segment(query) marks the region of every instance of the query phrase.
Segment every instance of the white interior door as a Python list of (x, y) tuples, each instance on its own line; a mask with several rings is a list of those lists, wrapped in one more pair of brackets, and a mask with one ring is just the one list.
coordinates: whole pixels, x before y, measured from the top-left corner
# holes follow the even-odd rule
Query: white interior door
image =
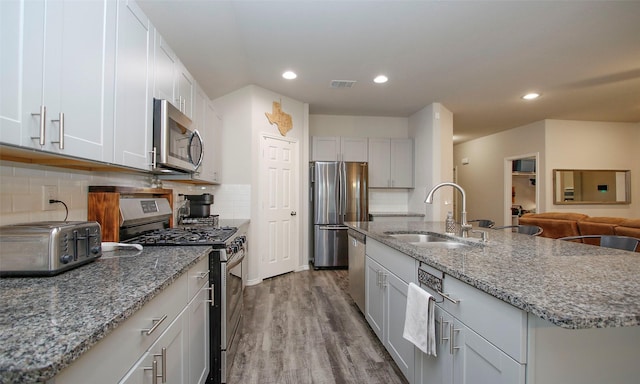
[(295, 267), (299, 249), (298, 199), (298, 187), (299, 183), (297, 158), (298, 152), (298, 143), (283, 139), (264, 136), (262, 140), (261, 183), (262, 215), (261, 226), (261, 243), (264, 247), (258, 251), (261, 256), (261, 278), (266, 278), (293, 271)]

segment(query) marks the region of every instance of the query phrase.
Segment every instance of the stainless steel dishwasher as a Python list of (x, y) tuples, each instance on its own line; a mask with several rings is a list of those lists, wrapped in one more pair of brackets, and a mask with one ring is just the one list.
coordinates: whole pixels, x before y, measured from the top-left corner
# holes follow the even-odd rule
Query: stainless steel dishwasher
[(349, 290), (350, 294), (362, 313), (365, 313), (365, 249), (366, 237), (362, 234), (356, 231), (349, 229), (348, 232), (348, 255), (349, 285)]

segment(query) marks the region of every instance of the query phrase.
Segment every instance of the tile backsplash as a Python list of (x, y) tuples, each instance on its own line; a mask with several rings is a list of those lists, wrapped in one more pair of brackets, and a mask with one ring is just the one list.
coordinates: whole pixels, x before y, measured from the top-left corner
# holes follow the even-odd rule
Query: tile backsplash
[(398, 212), (407, 212), (408, 208), (408, 194), (406, 190), (402, 189), (369, 189), (369, 212), (381, 213)]
[[(66, 204), (69, 210), (68, 220), (87, 220), (87, 194), (89, 185), (110, 185), (136, 187), (150, 187), (152, 179), (149, 175), (112, 172), (100, 172), (80, 171), (37, 165), (0, 161), (0, 225), (51, 220), (59, 221), (65, 219), (65, 207), (61, 204), (54, 204), (51, 210), (43, 210), (43, 186), (52, 186), (59, 199)], [(214, 203), (211, 208), (212, 214), (219, 214), (221, 219), (241, 219), (250, 218), (250, 203), (251, 189), (250, 185), (197, 186), (188, 184), (163, 181), (163, 188), (171, 188), (174, 193), (174, 201), (178, 202), (183, 199), (177, 194), (192, 194), (209, 193), (214, 194)], [(178, 204), (173, 209), (177, 210)]]

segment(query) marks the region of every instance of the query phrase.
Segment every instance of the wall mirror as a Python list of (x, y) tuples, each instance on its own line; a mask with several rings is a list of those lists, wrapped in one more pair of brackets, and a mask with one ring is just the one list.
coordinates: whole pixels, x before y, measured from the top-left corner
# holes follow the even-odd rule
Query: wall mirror
[(554, 169), (553, 174), (554, 196), (554, 204), (631, 204), (630, 181), (630, 170), (589, 170), (567, 169)]

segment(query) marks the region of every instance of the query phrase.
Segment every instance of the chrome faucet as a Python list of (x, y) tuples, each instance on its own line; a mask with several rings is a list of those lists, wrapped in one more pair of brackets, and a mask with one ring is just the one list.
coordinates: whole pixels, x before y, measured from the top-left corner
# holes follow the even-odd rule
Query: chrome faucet
[(464, 189), (457, 184), (450, 182), (446, 182), (435, 185), (428, 194), (424, 202), (431, 205), (433, 201), (433, 195), (435, 191), (441, 187), (446, 186), (450, 186), (460, 191), (462, 198), (461, 226), (462, 237), (468, 237), (468, 234), (472, 227), (467, 221), (466, 202), (466, 195)]

